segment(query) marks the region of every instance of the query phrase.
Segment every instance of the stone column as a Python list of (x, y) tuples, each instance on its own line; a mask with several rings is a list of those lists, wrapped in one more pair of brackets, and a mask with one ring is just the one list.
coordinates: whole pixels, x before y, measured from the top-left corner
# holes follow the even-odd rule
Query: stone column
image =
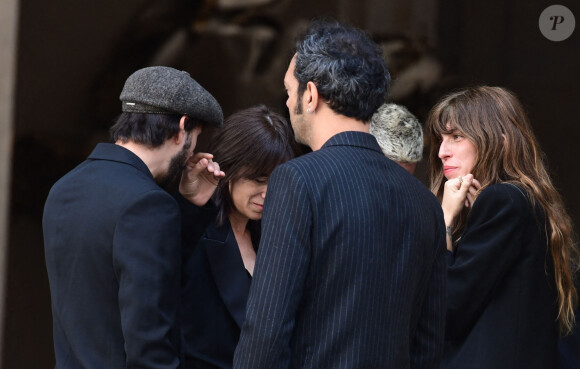
[(18, 9), (18, 0), (1, 0), (0, 5), (0, 50), (3, 50), (0, 54), (0, 357), (2, 357), (5, 309), (6, 259), (8, 242), (10, 178), (12, 157), (13, 127), (16, 68)]

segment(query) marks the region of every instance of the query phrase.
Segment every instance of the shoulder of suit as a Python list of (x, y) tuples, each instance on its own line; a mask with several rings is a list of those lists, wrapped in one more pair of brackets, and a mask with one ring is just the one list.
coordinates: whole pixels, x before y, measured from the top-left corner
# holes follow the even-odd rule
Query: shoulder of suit
[(318, 160), (317, 158), (316, 152), (310, 152), (310, 153), (299, 156), (279, 165), (275, 169), (275, 171), (299, 171), (306, 168), (311, 167), (315, 167)]

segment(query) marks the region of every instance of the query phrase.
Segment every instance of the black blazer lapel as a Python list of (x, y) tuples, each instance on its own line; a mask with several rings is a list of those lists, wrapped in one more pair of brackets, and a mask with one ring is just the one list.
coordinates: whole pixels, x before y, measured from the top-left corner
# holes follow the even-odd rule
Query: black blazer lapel
[(251, 278), (244, 266), (239, 249), (229, 222), (218, 229), (212, 224), (205, 235), (209, 238), (206, 239), (207, 245), (205, 248), (214, 280), (221, 296), (228, 310), (240, 328), (245, 320), (246, 304), (250, 286)]

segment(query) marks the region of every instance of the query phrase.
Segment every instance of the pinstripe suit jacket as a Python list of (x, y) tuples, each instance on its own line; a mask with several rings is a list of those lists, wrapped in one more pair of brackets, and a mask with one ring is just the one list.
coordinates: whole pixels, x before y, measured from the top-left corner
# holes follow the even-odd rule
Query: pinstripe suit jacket
[(304, 155), (278, 167), (270, 177), (262, 225), (262, 237), (249, 296), (246, 319), (234, 360), (234, 368), (258, 369), (303, 368), (325, 369), (356, 368), (438, 368), (442, 351), (445, 305), (444, 223), (440, 204), (426, 188), (397, 164), (384, 157), (374, 137), (362, 132), (343, 132), (329, 139), (320, 150)]

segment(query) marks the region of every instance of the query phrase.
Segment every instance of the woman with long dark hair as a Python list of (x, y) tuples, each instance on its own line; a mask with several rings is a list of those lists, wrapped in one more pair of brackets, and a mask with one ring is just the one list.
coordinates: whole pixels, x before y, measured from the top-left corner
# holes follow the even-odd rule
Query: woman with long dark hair
[(430, 169), (431, 191), (441, 200), (447, 231), (448, 265), (448, 305), (446, 321), (446, 343), (442, 368), (556, 368), (558, 335), (571, 332), (575, 321), (574, 310), (578, 297), (573, 281), (574, 272), (578, 267), (579, 253), (574, 241), (572, 222), (547, 171), (542, 154), (521, 104), (510, 91), (497, 87), (478, 87), (463, 90), (446, 96), (431, 110), (428, 120), (428, 133), (430, 137)]
[[(269, 177), (276, 166), (289, 160), (297, 155), (299, 148), (294, 139), (292, 128), (285, 118), (263, 105), (259, 105), (234, 113), (225, 120), (224, 127), (216, 132), (207, 148), (225, 175), (218, 184), (210, 203), (203, 208), (191, 209), (191, 203), (185, 209), (183, 235), (184, 250), (182, 326), (185, 340), (184, 354), (185, 368), (231, 368), (235, 349), (245, 317), (245, 307), (260, 238), (260, 222)], [(199, 241), (195, 235), (199, 230), (200, 224), (208, 224)]]

